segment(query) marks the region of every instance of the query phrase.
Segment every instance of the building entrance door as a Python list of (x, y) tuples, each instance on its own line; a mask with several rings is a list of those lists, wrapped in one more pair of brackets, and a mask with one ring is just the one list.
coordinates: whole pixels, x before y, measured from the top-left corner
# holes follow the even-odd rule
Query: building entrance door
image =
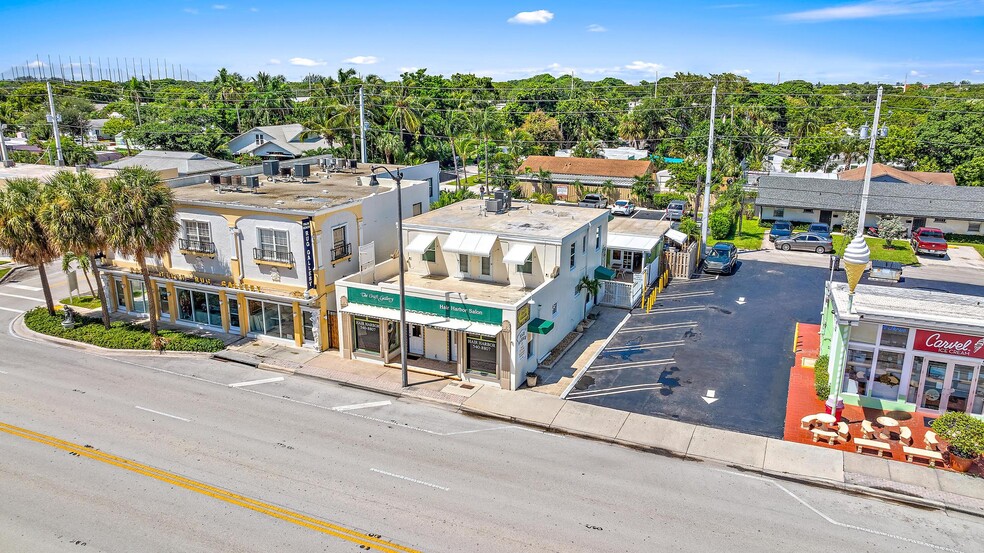
[(820, 210), (819, 223), (824, 223), (830, 226), (832, 222), (832, 211), (828, 210)]
[(408, 324), (409, 329), (408, 352), (410, 354), (423, 356), (424, 352), (424, 331), (422, 325), (414, 324)]
[[(973, 406), (984, 398), (974, 398), (983, 389), (978, 382), (980, 366), (968, 364), (964, 362), (928, 358), (924, 360), (918, 356), (914, 361), (922, 364), (921, 376), (918, 389), (917, 408), (921, 411), (940, 414), (949, 411), (974, 412)], [(920, 371), (919, 367), (913, 366), (913, 373)]]

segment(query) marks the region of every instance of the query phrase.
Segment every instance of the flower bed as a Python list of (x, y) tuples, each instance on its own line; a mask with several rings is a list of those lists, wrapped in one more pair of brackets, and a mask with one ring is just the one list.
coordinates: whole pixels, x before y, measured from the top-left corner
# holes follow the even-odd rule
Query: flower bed
[[(62, 316), (50, 316), (44, 307), (25, 312), (24, 321), (29, 329), (36, 332), (65, 339), (86, 343), (106, 348), (140, 350), (153, 350), (149, 330), (142, 326), (122, 321), (111, 322), (111, 328), (107, 330), (99, 319), (77, 315), (75, 327), (69, 330), (62, 326)], [(160, 330), (159, 334), (165, 341), (167, 351), (217, 352), (226, 347), (221, 339), (202, 337), (171, 330)]]

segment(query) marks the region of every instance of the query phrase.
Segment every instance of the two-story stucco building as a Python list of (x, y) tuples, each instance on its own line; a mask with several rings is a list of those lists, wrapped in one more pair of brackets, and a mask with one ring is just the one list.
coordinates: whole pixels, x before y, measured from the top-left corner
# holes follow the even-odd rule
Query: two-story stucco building
[[(359, 271), (360, 254), (368, 260), (389, 258), (397, 248), (397, 193), (393, 180), (379, 179), (377, 186), (371, 185), (369, 166), (330, 173), (318, 172), (318, 158), (292, 162), (313, 166), (297, 173), (310, 176), (275, 180), (256, 174), (260, 167), (237, 170), (220, 184), (183, 179), (172, 181), (180, 233), (169, 253), (160, 258), (149, 259), (154, 290), (163, 320), (323, 350), (337, 346), (335, 280)], [(134, 260), (111, 253), (104, 268), (112, 310), (140, 314), (147, 314), (146, 293)], [(436, 182), (438, 169), (436, 162), (404, 169), (409, 173), (432, 174), (427, 180), (406, 178), (401, 182), (404, 217), (428, 211), (431, 181)]]
[[(479, 200), (467, 200), (404, 221), (406, 315), (409, 359), (426, 359), (428, 367), (468, 380), (475, 379), (500, 385), (503, 389), (517, 389), (531, 370), (582, 320), (591, 306), (587, 292), (577, 289), (582, 277), (594, 278), (597, 269), (604, 266), (609, 214), (607, 210), (520, 203), (499, 212), (485, 210), (487, 204)], [(340, 349), (343, 357), (387, 362), (399, 359), (399, 259), (393, 258), (336, 282), (339, 319)]]

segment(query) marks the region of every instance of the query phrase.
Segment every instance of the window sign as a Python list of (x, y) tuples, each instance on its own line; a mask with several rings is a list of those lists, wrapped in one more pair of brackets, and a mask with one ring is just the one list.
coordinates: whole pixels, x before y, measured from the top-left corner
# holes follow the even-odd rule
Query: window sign
[(493, 378), (497, 377), (497, 364), (496, 360), (497, 348), (496, 339), (493, 337), (488, 337), (480, 335), (467, 334), (466, 339), (468, 356), (467, 361), (466, 372), (480, 377)]
[(380, 324), (379, 319), (362, 317), (354, 317), (354, 329), (355, 345), (357, 350), (370, 353), (380, 354)]
[[(500, 325), (502, 321), (502, 310), (498, 308), (482, 306), (451, 300), (440, 300), (428, 298), (423, 298), (407, 295), (406, 300), (406, 307), (408, 311), (438, 315), (448, 318)], [(349, 286), (348, 299), (351, 303), (395, 309), (399, 309), (399, 294), (388, 292), (362, 289)]]
[(984, 337), (917, 329), (915, 337), (914, 349), (922, 351), (980, 359), (984, 359)]

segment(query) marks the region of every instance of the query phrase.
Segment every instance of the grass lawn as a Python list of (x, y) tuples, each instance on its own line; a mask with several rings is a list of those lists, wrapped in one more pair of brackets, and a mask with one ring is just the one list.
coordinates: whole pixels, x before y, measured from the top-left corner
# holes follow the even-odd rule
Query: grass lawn
[[(873, 237), (866, 237), (866, 242), (871, 253), (870, 260), (876, 260), (898, 262), (907, 265), (920, 265), (919, 261), (906, 240), (895, 240), (893, 248), (889, 248), (886, 244), (884, 239)], [(834, 234), (832, 236), (835, 253), (839, 256), (843, 256), (845, 245), (845, 238), (843, 234)]]
[(10, 270), (11, 269), (7, 268), (0, 267), (0, 278), (1, 278), (7, 274)]
[[(36, 332), (71, 340), (87, 343), (107, 348), (142, 350), (151, 350), (151, 338), (148, 330), (144, 327), (121, 321), (112, 322), (110, 330), (105, 329), (99, 319), (88, 317), (77, 317), (75, 327), (69, 330), (62, 327), (61, 323), (63, 319), (60, 313), (52, 318), (43, 306), (24, 313), (24, 321), (27, 327)], [(202, 337), (171, 330), (161, 330), (159, 334), (165, 341), (165, 349), (169, 351), (217, 352), (224, 348), (224, 343), (217, 338)]]
[(87, 295), (73, 298), (64, 298), (59, 302), (62, 304), (89, 309), (99, 309), (101, 305), (100, 300), (96, 297), (94, 297)]
[(711, 246), (718, 242), (733, 242), (739, 250), (757, 250), (761, 248), (764, 236), (767, 229), (759, 226), (759, 220), (756, 218), (744, 218), (742, 222), (742, 231), (739, 233), (736, 226), (731, 236), (723, 240), (708, 239), (708, 245)]

